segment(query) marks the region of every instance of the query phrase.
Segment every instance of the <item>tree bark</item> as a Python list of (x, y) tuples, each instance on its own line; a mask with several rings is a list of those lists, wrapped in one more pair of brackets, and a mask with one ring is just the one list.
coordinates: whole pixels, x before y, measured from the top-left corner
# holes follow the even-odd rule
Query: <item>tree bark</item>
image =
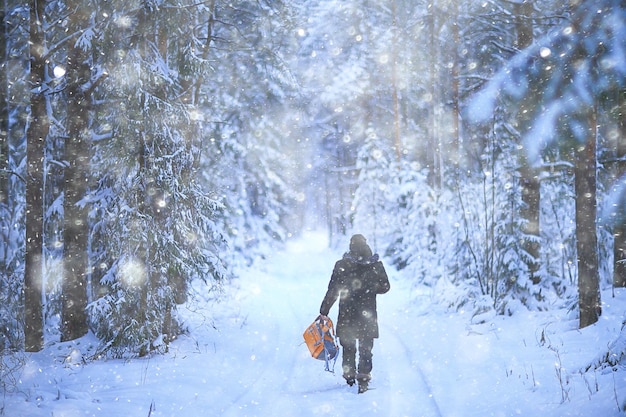
[(8, 158), (9, 152), (8, 138), (9, 124), (7, 70), (8, 70), (7, 49), (8, 38), (7, 37), (7, 28), (5, 18), (5, 11), (3, 8), (0, 12), (0, 204), (6, 204), (8, 200), (9, 190), (8, 170), (9, 166)]
[(596, 115), (594, 110), (589, 118), (589, 138), (585, 144), (576, 143), (575, 164), (576, 230), (580, 324), (580, 329), (597, 322), (601, 313), (600, 302), (598, 257), (597, 244), (596, 213), (597, 208), (596, 197), (596, 152), (597, 136)]
[(87, 333), (88, 329), (86, 310), (87, 302), (87, 282), (89, 274), (88, 245), (88, 208), (80, 202), (87, 193), (89, 179), (90, 165), (89, 144), (91, 99), (89, 90), (90, 75), (89, 54), (78, 45), (77, 41), (88, 22), (84, 8), (76, 7), (76, 11), (70, 15), (70, 27), (76, 34), (69, 47), (66, 76), (68, 84), (67, 130), (68, 136), (65, 142), (65, 159), (67, 164), (64, 182), (64, 205), (63, 258), (64, 272), (62, 284), (62, 318), (61, 341), (77, 339)]
[(460, 134), (460, 76), (459, 67), (460, 63), (459, 54), (459, 45), (461, 45), (459, 24), (460, 26), (459, 3), (453, 0), (450, 5), (451, 8), (450, 15), (451, 20), (450, 25), (454, 42), (451, 52), (451, 57), (450, 61), (452, 66), (450, 74), (452, 83), (451, 90), (451, 111), (452, 123), (450, 137), (452, 142), (449, 151), (451, 154), (453, 163), (455, 164), (455, 168), (459, 168), (460, 162), (461, 141)]
[(441, 176), (442, 176), (440, 139), (438, 129), (438, 108), (441, 101), (439, 97), (437, 86), (438, 70), (439, 65), (437, 45), (439, 45), (438, 36), (439, 26), (437, 20), (437, 11), (435, 5), (431, 4), (429, 15), (427, 19), (429, 39), (429, 55), (431, 60), (429, 74), (429, 95), (430, 105), (428, 111), (427, 135), (428, 143), (425, 151), (426, 157), (426, 165), (428, 169), (428, 182), (431, 187), (437, 189), (442, 186)]
[(392, 46), (391, 73), (393, 113), (393, 125), (394, 145), (396, 158), (399, 162), (403, 154), (402, 143), (400, 131), (400, 116), (398, 87), (397, 74), (398, 46), (398, 32), (397, 9), (395, 0), (391, 3), (392, 13)]
[(26, 245), (24, 286), (23, 290), (25, 315), (24, 320), (25, 350), (31, 352), (40, 351), (43, 347), (42, 274), (43, 224), (43, 198), (44, 146), (49, 129), (49, 120), (47, 112), (47, 95), (45, 83), (46, 66), (45, 57), (45, 40), (43, 24), (44, 12), (44, 1), (38, 0), (31, 0), (30, 7), (30, 86), (31, 90), (30, 105), (30, 118), (26, 134), (27, 146), (26, 216)]
[[(522, 242), (522, 247), (528, 257), (526, 261), (530, 280), (537, 285), (540, 280), (538, 275), (540, 252), (540, 185), (538, 169), (532, 168), (523, 151), (520, 156), (520, 167), (519, 171), (521, 191), (522, 207), (520, 214), (524, 221), (522, 231), (526, 237)], [(517, 49), (521, 50), (531, 45), (534, 39), (533, 34), (532, 20), (533, 2), (530, 0), (514, 4), (515, 24), (517, 36), (516, 43)], [(519, 113), (523, 115), (525, 109), (521, 108)]]
[(521, 160), (520, 175), (522, 206), (520, 214), (524, 222), (522, 228), (523, 233), (525, 237), (521, 244), (528, 257), (526, 260), (530, 280), (535, 284), (540, 283), (540, 278), (537, 273), (539, 268), (540, 250), (540, 201), (541, 197), (540, 188), (540, 183), (537, 169), (532, 168), (526, 158), (522, 156)]
[[(613, 231), (614, 237), (614, 247), (613, 245), (614, 261), (613, 287), (626, 287), (626, 213), (622, 210)], [(626, 174), (626, 90), (620, 90), (618, 94), (617, 129), (618, 133), (616, 148), (616, 156), (617, 162), (615, 172), (615, 178), (621, 180)]]

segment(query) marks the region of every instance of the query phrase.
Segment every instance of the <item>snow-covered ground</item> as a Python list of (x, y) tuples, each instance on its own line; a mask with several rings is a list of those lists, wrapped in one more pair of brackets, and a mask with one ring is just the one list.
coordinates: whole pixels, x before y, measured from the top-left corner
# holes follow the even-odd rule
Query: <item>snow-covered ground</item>
[[(209, 297), (191, 302), (183, 312), (191, 332), (173, 343), (168, 354), (141, 359), (82, 361), (94, 352), (96, 340), (90, 335), (77, 341), (52, 345), (39, 353), (25, 356), (26, 365), (14, 381), (2, 381), (15, 389), (0, 400), (0, 414), (12, 417), (145, 416), (345, 416), (349, 415), (478, 417), (493, 416), (620, 416), (626, 400), (626, 372), (591, 372), (584, 375), (576, 371), (591, 361), (619, 332), (626, 307), (626, 293), (620, 292), (615, 299), (605, 292), (603, 317), (599, 323), (581, 331), (566, 312), (522, 312), (513, 317), (492, 317), (480, 324), (462, 312), (451, 312), (431, 304), (429, 290), (411, 287), (405, 278), (388, 267), (392, 288), (388, 294), (379, 296), (380, 339), (375, 342), (372, 390), (361, 395), (342, 381), (339, 358), (335, 374), (325, 372), (323, 362), (311, 359), (301, 334), (317, 315), (334, 263), (342, 253), (328, 249), (323, 234), (311, 234), (291, 243), (285, 252), (280, 252), (244, 271), (219, 303)], [(337, 309), (334, 305), (330, 316), (336, 319)]]

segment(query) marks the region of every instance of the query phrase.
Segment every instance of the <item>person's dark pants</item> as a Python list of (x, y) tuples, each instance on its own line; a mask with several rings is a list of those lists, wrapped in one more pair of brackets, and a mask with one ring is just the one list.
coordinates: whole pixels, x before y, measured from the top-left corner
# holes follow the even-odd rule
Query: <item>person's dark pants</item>
[(367, 382), (370, 378), (370, 374), (372, 369), (372, 351), (374, 340), (373, 338), (358, 339), (358, 351), (359, 355), (358, 368), (356, 367), (357, 339), (347, 339), (345, 340), (340, 338), (340, 343), (343, 349), (342, 360), (343, 375), (346, 380), (362, 379)]

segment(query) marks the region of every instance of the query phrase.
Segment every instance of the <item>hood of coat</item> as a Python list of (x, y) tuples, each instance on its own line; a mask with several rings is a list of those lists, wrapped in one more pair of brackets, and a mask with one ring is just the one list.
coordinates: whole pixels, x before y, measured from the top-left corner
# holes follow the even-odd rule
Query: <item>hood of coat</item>
[(379, 261), (379, 255), (377, 254), (363, 256), (362, 254), (358, 254), (350, 252), (344, 253), (343, 259), (348, 262), (355, 265), (367, 265), (375, 263)]

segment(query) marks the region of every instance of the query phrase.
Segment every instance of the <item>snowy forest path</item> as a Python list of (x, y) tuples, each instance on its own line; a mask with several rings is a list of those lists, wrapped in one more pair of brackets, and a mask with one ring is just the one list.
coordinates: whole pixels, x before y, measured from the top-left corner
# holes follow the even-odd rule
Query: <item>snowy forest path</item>
[[(404, 294), (393, 295), (393, 291), (379, 298), (382, 337), (375, 342), (372, 390), (362, 395), (357, 395), (356, 388), (347, 386), (341, 375), (341, 356), (336, 364), (334, 374), (324, 371), (324, 362), (312, 360), (302, 338), (302, 332), (317, 316), (334, 263), (341, 253), (334, 253), (324, 245), (325, 239), (313, 238), (293, 243), (285, 252), (274, 254), (269, 260), (259, 263), (259, 269), (249, 276), (240, 277), (241, 310), (246, 317), (238, 341), (231, 341), (238, 345), (239, 358), (234, 357), (238, 381), (229, 392), (222, 391), (222, 395), (230, 395), (229, 407), (221, 411), (223, 416), (256, 415), (324, 415), (343, 416), (362, 410), (366, 415), (439, 417), (441, 413), (412, 351), (401, 336), (402, 328), (394, 325), (393, 321), (400, 303), (404, 302)], [(330, 317), (336, 317), (337, 306), (333, 306)]]
[[(386, 391), (391, 393), (391, 415), (416, 415), (434, 417), (441, 417), (442, 415), (429, 383), (414, 356), (414, 352), (410, 349), (400, 334), (401, 330), (391, 325), (381, 325), (380, 337), (377, 348), (381, 353), (380, 361), (375, 359), (376, 368), (380, 369), (382, 384)], [(416, 410), (416, 403), (419, 408)]]
[[(335, 262), (342, 252), (329, 250), (323, 235), (313, 234), (289, 243), (286, 249), (271, 254), (268, 258), (246, 268), (217, 296), (198, 281), (195, 295), (179, 311), (189, 331), (170, 344), (168, 353), (140, 358), (88, 360), (100, 343), (92, 333), (74, 341), (53, 344), (42, 351), (19, 359), (24, 361), (17, 392), (6, 394), (0, 405), (0, 415), (15, 417), (83, 416), (102, 417), (117, 416), (184, 417), (351, 416), (418, 417), (507, 415), (580, 416), (623, 416), (623, 409), (615, 407), (618, 393), (626, 381), (594, 374), (597, 401), (588, 401), (589, 378), (567, 373), (572, 389), (571, 403), (559, 404), (563, 387), (554, 375), (555, 352), (536, 342), (538, 330), (551, 336), (563, 355), (564, 369), (580, 369), (622, 329), (624, 297), (607, 302), (601, 325), (588, 330), (584, 338), (570, 322), (553, 313), (521, 313), (513, 317), (498, 317), (487, 323), (472, 324), (468, 312), (449, 313), (447, 309), (433, 304), (433, 288), (417, 286), (388, 266), (392, 290), (377, 298), (380, 336), (374, 343), (371, 390), (361, 395), (344, 383), (339, 356), (334, 374), (324, 371), (324, 362), (311, 359), (302, 337), (303, 330), (316, 318)], [(330, 311), (331, 318), (337, 319), (337, 304)], [(574, 399), (574, 388), (583, 393)], [(561, 328), (552, 332), (547, 326)]]

